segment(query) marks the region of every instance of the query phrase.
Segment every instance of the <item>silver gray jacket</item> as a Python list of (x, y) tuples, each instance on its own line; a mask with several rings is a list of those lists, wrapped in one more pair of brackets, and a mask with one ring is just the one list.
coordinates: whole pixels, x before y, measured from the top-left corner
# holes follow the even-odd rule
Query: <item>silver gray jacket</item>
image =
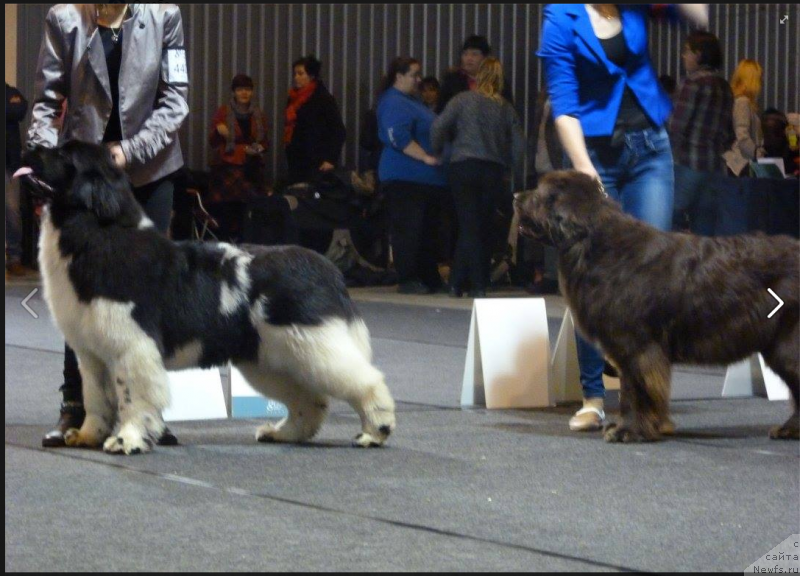
[[(174, 54), (184, 49), (184, 36), (180, 10), (175, 4), (130, 4), (132, 15), (124, 21), (122, 60), (119, 81), (119, 107), (123, 139), (120, 144), (128, 162), (128, 172), (134, 187), (150, 183), (179, 169), (184, 164), (177, 131), (188, 114), (188, 78), (168, 71), (168, 64), (175, 62)], [(113, 105), (109, 77), (94, 4), (61, 4), (51, 8), (46, 16), (45, 30), (38, 61), (32, 119), (28, 134), (28, 143), (50, 147), (71, 139), (100, 143), (111, 115)], [(63, 100), (67, 100), (67, 112), (59, 133), (59, 121)]]

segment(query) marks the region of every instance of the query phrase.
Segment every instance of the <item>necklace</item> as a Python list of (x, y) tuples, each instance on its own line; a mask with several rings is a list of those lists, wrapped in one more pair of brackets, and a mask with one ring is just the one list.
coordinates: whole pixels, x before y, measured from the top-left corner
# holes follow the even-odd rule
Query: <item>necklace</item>
[[(108, 18), (108, 9), (107, 5), (103, 4), (100, 9), (96, 9), (96, 15), (98, 20), (100, 20), (102, 14), (102, 19), (108, 22), (108, 28), (110, 29), (112, 36), (112, 41), (115, 45), (119, 42), (119, 38), (122, 30), (122, 21), (116, 31), (111, 25), (111, 23)], [(128, 4), (125, 4), (121, 13), (123, 21), (128, 9)]]

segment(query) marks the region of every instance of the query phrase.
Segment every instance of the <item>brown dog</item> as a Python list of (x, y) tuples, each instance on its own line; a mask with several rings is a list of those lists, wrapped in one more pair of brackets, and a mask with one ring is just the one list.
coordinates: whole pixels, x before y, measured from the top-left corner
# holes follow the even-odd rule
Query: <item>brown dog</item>
[[(597, 343), (621, 372), (621, 423), (606, 428), (605, 440), (611, 442), (653, 441), (674, 429), (668, 415), (672, 362), (727, 365), (760, 351), (768, 365), (789, 385), (795, 413), (781, 426), (771, 429), (770, 438), (798, 439), (800, 433), (798, 405), (800, 401), (800, 241), (784, 236), (747, 235), (721, 238), (662, 232), (623, 213), (617, 204), (604, 196), (595, 180), (577, 171), (558, 171), (545, 176), (537, 190), (518, 194), (514, 200), (522, 234), (556, 245), (559, 253), (559, 278), (562, 291), (575, 318), (578, 330), (590, 341)], [(771, 318), (767, 317), (777, 305), (768, 288), (786, 302)]]

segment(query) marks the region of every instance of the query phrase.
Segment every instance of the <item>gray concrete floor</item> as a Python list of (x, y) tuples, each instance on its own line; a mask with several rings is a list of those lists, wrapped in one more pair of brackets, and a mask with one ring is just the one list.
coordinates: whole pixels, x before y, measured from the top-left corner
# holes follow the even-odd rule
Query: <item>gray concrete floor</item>
[[(787, 404), (758, 399), (721, 400), (724, 369), (679, 367), (673, 378), (673, 412), (680, 434), (659, 444), (623, 446), (605, 444), (599, 434), (571, 434), (566, 423), (575, 406), (533, 410), (461, 410), (459, 401), (472, 302), (439, 295), (424, 297), (399, 296), (390, 289), (359, 289), (352, 291), (372, 333), (376, 360), (398, 403), (398, 430), (384, 449), (361, 452), (348, 446), (358, 429), (358, 417), (346, 406), (337, 403), (316, 441), (304, 446), (262, 445), (253, 440), (258, 420), (195, 421), (171, 424), (182, 445), (131, 458), (109, 456), (97, 450), (41, 449), (41, 437), (57, 419), (64, 341), (51, 323), (39, 292), (28, 302), (41, 317), (34, 320), (19, 304), (37, 284), (35, 278), (6, 283), (5, 400), (5, 566), (7, 571), (173, 570), (182, 571), (308, 570), (313, 571), (478, 571), (594, 571), (743, 570), (800, 528), (799, 444), (769, 441), (766, 430), (789, 415)], [(546, 298), (552, 334), (559, 325), (565, 306), (559, 297)], [(506, 291), (499, 296), (523, 296), (520, 292)]]

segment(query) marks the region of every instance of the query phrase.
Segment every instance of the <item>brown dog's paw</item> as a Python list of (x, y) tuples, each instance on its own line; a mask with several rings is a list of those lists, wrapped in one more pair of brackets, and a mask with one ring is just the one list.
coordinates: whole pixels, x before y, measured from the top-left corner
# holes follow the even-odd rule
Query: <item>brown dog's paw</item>
[(667, 419), (659, 424), (659, 434), (666, 436), (674, 436), (676, 432), (676, 427), (674, 423), (671, 419)]
[(604, 438), (607, 443), (638, 443), (655, 441), (660, 439), (657, 435), (648, 435), (644, 434), (639, 430), (634, 427), (623, 424), (610, 424), (605, 429)]
[(630, 428), (615, 424), (611, 424), (606, 427), (604, 434), (604, 440), (609, 443), (628, 443), (641, 442), (643, 439)]
[(795, 412), (786, 422), (780, 426), (777, 426), (771, 429), (769, 435), (771, 439), (794, 440), (800, 440), (800, 414)]
[(800, 428), (796, 425), (791, 425), (783, 424), (785, 425), (775, 427), (770, 430), (769, 437), (774, 440), (778, 439), (781, 440), (800, 440)]

